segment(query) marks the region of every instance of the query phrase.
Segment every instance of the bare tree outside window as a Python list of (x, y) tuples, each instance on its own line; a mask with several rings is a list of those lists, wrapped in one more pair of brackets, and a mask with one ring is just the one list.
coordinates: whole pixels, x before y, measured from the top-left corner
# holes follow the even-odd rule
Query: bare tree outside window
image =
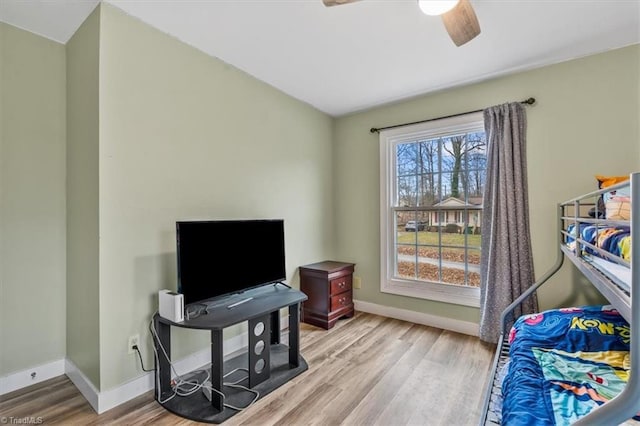
[(471, 133), (469, 134), (457, 135), (446, 138), (442, 148), (450, 155), (445, 157), (447, 162), (451, 163), (452, 176), (451, 185), (451, 197), (460, 198), (460, 184), (462, 184), (465, 194), (468, 187), (468, 183), (467, 175), (470, 170), (469, 165), (466, 161), (469, 154), (485, 147), (486, 143), (483, 133)]

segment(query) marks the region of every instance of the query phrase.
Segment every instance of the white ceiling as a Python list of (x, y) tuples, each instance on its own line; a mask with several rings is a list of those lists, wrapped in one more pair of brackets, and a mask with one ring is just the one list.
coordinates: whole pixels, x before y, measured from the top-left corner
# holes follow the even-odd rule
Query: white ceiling
[[(333, 116), (337, 116), (443, 89), (562, 61), (640, 42), (640, 0), (471, 0), (482, 28), (481, 36), (458, 48), (449, 38), (439, 17), (430, 17), (420, 13), (415, 0), (370, 0), (329, 8), (324, 7), (321, 0), (105, 0), (127, 13), (209, 54), (229, 63), (255, 77)], [(63, 43), (67, 41), (97, 4), (97, 0), (0, 0), (0, 20)]]

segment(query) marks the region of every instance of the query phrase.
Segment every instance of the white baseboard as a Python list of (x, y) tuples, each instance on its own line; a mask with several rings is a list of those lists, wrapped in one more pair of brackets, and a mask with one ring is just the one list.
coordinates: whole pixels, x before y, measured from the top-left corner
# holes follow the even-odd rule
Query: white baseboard
[[(98, 414), (105, 412), (142, 394), (154, 389), (154, 372), (146, 373), (114, 388), (99, 392), (85, 375), (80, 372), (74, 364), (67, 360), (67, 367), (66, 374), (76, 386)], [(173, 363), (177, 373), (181, 375), (199, 368), (211, 362), (211, 352), (208, 348), (190, 355)], [(224, 341), (224, 356), (227, 358), (248, 347), (248, 333), (244, 332)], [(286, 317), (281, 317), (281, 329), (288, 328), (288, 321)]]
[[(140, 376), (114, 388), (98, 393), (98, 408), (93, 408), (99, 414), (100, 414), (125, 402), (153, 389), (154, 385), (154, 372), (148, 372)], [(197, 354), (199, 354), (206, 351), (200, 351)], [(189, 358), (196, 355), (196, 354), (192, 354)]]
[[(93, 384), (71, 361), (67, 359), (65, 373), (78, 389), (96, 412), (100, 414), (107, 411), (144, 393), (154, 389), (154, 372), (149, 372), (116, 387), (105, 391), (98, 391)], [(211, 362), (211, 350), (207, 348), (190, 355), (173, 363), (177, 373), (181, 375), (199, 368)], [(224, 341), (224, 355), (227, 356), (248, 346), (248, 334), (246, 332)]]
[(65, 361), (65, 369), (64, 373), (76, 387), (92, 407), (95, 411), (99, 413), (99, 392), (93, 384), (73, 362), (67, 358)]
[[(154, 389), (154, 377), (153, 372), (146, 373), (132, 380), (114, 388), (100, 392), (86, 375), (69, 359), (62, 359), (16, 372), (0, 378), (0, 395), (8, 393), (64, 374), (68, 377), (96, 412), (100, 414), (148, 391)], [(207, 348), (174, 362), (174, 366), (179, 374), (185, 374), (211, 362), (211, 350)], [(248, 334), (246, 332), (224, 341), (224, 353), (225, 357), (239, 351), (248, 346)], [(31, 373), (37, 373), (33, 379)]]
[(61, 375), (65, 373), (65, 359), (60, 359), (51, 362), (39, 365), (0, 377), (0, 395), (8, 393)]
[[(103, 391), (99, 391), (85, 374), (69, 359), (62, 359), (20, 371), (0, 378), (0, 395), (64, 374), (66, 375), (98, 414), (105, 412), (144, 393), (154, 389), (154, 372), (149, 372), (116, 387)], [(199, 368), (211, 362), (211, 350), (207, 348), (174, 362), (174, 366), (178, 374), (184, 374)], [(248, 333), (244, 332), (224, 341), (224, 354), (226, 358), (248, 347)], [(288, 325), (288, 317), (281, 317), (281, 329), (286, 329)], [(30, 376), (33, 372), (37, 373), (34, 379)]]
[(355, 310), (379, 315), (425, 325), (469, 335), (475, 336), (479, 336), (479, 325), (475, 323), (422, 313), (414, 311), (380, 305), (368, 302), (354, 300), (354, 308)]

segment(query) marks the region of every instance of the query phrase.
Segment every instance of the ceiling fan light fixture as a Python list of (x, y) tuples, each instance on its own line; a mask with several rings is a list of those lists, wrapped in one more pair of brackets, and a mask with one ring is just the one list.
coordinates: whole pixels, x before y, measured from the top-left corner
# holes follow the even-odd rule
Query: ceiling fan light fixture
[(455, 7), (459, 2), (459, 0), (418, 0), (419, 7), (423, 13), (427, 15), (434, 16), (441, 15), (449, 11)]

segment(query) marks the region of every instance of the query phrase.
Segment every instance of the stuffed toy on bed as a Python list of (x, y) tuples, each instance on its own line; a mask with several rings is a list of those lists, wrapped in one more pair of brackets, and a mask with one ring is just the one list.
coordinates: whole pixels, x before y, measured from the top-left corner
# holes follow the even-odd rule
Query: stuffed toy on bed
[[(628, 187), (605, 193), (598, 197), (597, 206), (589, 210), (589, 217), (614, 220), (629, 220), (630, 216), (630, 192)], [(628, 180), (630, 176), (613, 176), (595, 175), (598, 185), (598, 189), (606, 188)]]

